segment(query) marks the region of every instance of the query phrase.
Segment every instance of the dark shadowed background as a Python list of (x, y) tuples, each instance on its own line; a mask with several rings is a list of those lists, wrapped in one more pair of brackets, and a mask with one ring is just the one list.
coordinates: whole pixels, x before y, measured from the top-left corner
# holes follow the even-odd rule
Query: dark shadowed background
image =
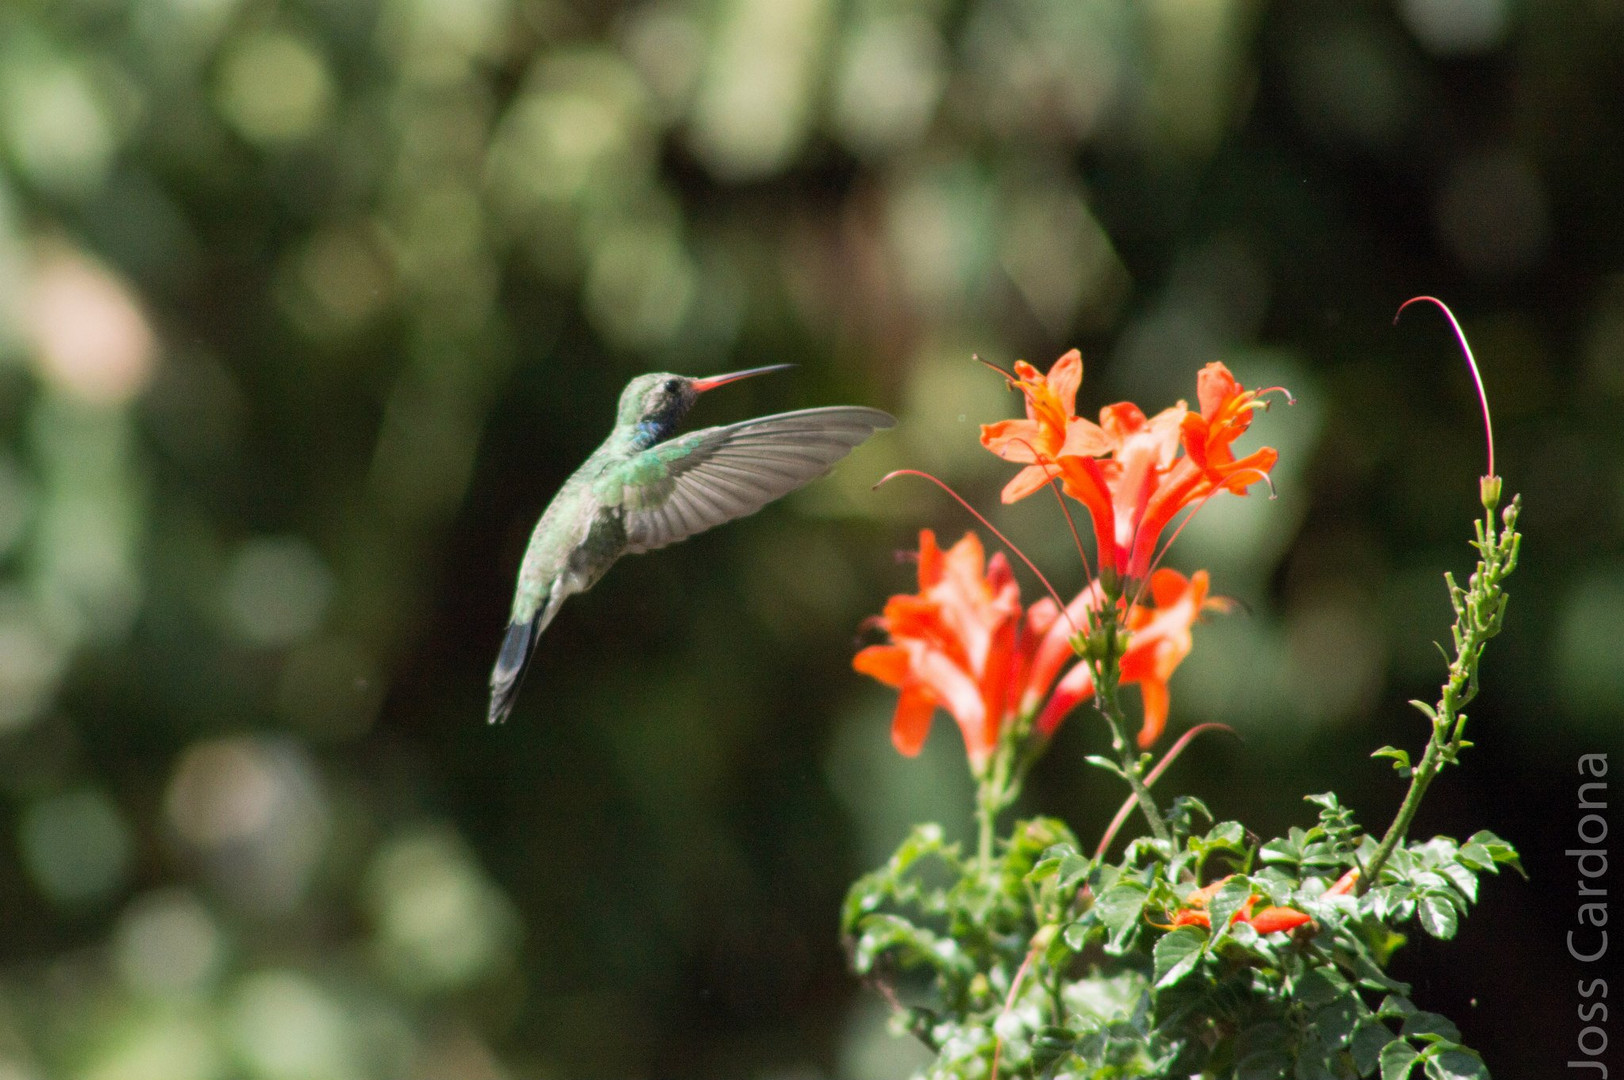
[[(1440, 313), (1397, 305), (1429, 292), (1454, 304), (1484, 365), (1507, 490), (1524, 494), (1526, 541), (1506, 634), (1491, 647), (1465, 768), (1444, 774), (1418, 822), (1423, 833), (1493, 829), (1519, 845), (1534, 879), (1494, 879), (1455, 943), (1416, 942), (1398, 961), (1420, 1004), (1451, 1014), (1501, 1078), (1551, 1074), (1575, 1053), (1578, 965), (1562, 948), (1574, 918), (1577, 755), (1622, 749), (1624, 591), (1624, 7), (1611, 0), (663, 0), (5, 0), (0, 23), (0, 1078), (105, 1080), (719, 1077), (880, 1080), (906, 1076), (918, 1053), (886, 1034), (878, 1001), (848, 977), (834, 928), (844, 887), (927, 816), (963, 831), (970, 809), (961, 742), (944, 716), (920, 760), (889, 749), (890, 693), (849, 670), (862, 619), (912, 580), (895, 556), (927, 525), (956, 540), (968, 517), (922, 481), (868, 488), (893, 467), (932, 469), (1007, 526), (1066, 589), (1081, 575), (1053, 502), (995, 508), (1008, 467), (975, 445), (976, 425), (1016, 413), (1019, 400), (971, 360), (1087, 358), (1081, 412), (1130, 396), (1152, 411), (1193, 395), (1199, 366), (1220, 358), (1249, 386), (1285, 383), (1299, 403), (1261, 416), (1248, 443), (1278, 446), (1277, 497), (1216, 502), (1182, 535), (1169, 564), (1208, 568), (1241, 609), (1197, 631), (1195, 653), (1173, 681), (1173, 729), (1222, 719), (1245, 737), (1200, 743), (1168, 779), (1264, 835), (1313, 820), (1301, 795), (1336, 788), (1373, 829), (1386, 824), (1402, 789), (1372, 748), (1422, 745), (1424, 721), (1402, 702), (1435, 696), (1449, 614), (1440, 574), (1465, 571), (1484, 442), (1470, 383)], [(485, 684), (527, 532), (558, 484), (606, 433), (620, 386), (646, 369), (705, 374), (783, 360), (799, 368), (707, 395), (693, 424), (831, 402), (883, 406), (901, 419), (823, 481), (752, 518), (619, 566), (550, 628), (510, 725), (484, 726)], [(1102, 745), (1102, 727), (1081, 712), (1064, 727), (1026, 799), (1095, 836), (1121, 795), (1081, 759)]]

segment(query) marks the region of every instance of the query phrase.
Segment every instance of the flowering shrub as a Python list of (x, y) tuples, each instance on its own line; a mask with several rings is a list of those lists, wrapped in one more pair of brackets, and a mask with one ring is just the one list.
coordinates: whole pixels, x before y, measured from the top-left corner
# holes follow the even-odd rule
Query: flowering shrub
[[(1076, 1077), (1356, 1078), (1486, 1078), (1487, 1070), (1449, 1020), (1410, 1001), (1410, 988), (1384, 972), (1410, 925), (1447, 940), (1477, 896), (1479, 875), (1518, 864), (1514, 848), (1489, 832), (1415, 842), (1406, 833), (1428, 784), (1470, 744), (1462, 737), (1482, 651), (1505, 617), (1503, 582), (1518, 558), (1517, 498), (1501, 513), (1491, 451), (1474, 546), (1480, 561), (1465, 588), (1446, 578), (1456, 617), (1453, 658), (1437, 704), (1415, 703), (1431, 727), (1418, 763), (1400, 748), (1380, 748), (1410, 788), (1394, 821), (1382, 833), (1367, 832), (1333, 793), (1308, 796), (1318, 820), (1263, 842), (1236, 821), (1218, 821), (1197, 798), (1153, 796), (1153, 783), (1206, 724), (1185, 733), (1157, 762), (1152, 754), (1170, 717), (1169, 677), (1191, 650), (1199, 617), (1226, 605), (1210, 597), (1208, 573), (1156, 569), (1176, 515), (1222, 493), (1240, 496), (1267, 480), (1278, 454), (1266, 447), (1237, 458), (1231, 447), (1273, 393), (1246, 390), (1221, 363), (1198, 374), (1196, 411), (1181, 402), (1150, 417), (1127, 401), (1103, 408), (1098, 424), (1075, 414), (1082, 358), (1072, 350), (1044, 375), (1022, 361), (1008, 379), (1025, 397), (1026, 417), (984, 426), (982, 445), (1021, 468), (1002, 493), (1008, 503), (1052, 487), (1086, 508), (1094, 531), (1097, 571), (1069, 603), (1053, 591), (1026, 607), (1004, 554), (988, 557), (974, 532), (943, 552), (930, 530), (920, 533), (917, 593), (893, 596), (873, 623), (888, 639), (860, 650), (853, 667), (900, 691), (891, 735), (903, 755), (918, 753), (940, 708), (957, 720), (977, 787), (977, 850), (966, 854), (932, 823), (915, 828), (889, 861), (851, 887), (841, 920), (854, 968), (892, 1003), (895, 1028), (922, 1041), (936, 1056), (927, 1078)], [(1125, 785), (1127, 802), (1090, 849), (1066, 822), (1046, 817), (1000, 824), (1057, 725), (1087, 702), (1104, 723), (1111, 753), (1087, 758)], [(1139, 686), (1144, 713), (1134, 734), (1118, 691), (1128, 682)], [(1135, 810), (1147, 831), (1110, 859), (1114, 837)]]

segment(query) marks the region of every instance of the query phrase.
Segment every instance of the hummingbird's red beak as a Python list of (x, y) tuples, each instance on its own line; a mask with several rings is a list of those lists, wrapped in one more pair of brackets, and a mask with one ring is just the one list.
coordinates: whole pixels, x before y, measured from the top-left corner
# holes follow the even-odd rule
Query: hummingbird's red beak
[(702, 393), (745, 378), (790, 368), (796, 365), (785, 363), (764, 366), (705, 378), (691, 380), (690, 385), (695, 392)]

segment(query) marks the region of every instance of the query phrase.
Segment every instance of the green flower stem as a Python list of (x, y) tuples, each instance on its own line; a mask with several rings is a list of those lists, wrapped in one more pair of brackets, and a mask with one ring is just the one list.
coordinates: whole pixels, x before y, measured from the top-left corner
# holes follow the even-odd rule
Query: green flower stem
[(1019, 792), (1021, 771), (1017, 767), (1017, 760), (1025, 740), (1021, 724), (1014, 724), (1006, 730), (983, 775), (978, 778), (976, 813), (978, 832), (977, 856), (979, 869), (985, 874), (991, 872), (998, 814), (1013, 803)]
[(990, 874), (997, 815), (1001, 807), (1001, 799), (990, 776), (982, 779), (978, 786), (976, 812), (978, 829), (977, 864), (982, 874)]
[(1377, 882), (1380, 871), (1407, 834), (1428, 787), (1445, 765), (1456, 763), (1460, 752), (1471, 744), (1463, 738), (1467, 715), (1461, 711), (1476, 695), (1478, 669), (1486, 644), (1503, 626), (1507, 600), (1502, 581), (1515, 569), (1521, 539), (1515, 528), (1521, 497), (1516, 495), (1503, 514), (1503, 529), (1497, 530), (1493, 511), (1494, 503), (1485, 487), (1485, 518), (1477, 522), (1475, 546), (1481, 558), (1464, 591), (1457, 586), (1451, 574), (1445, 574), (1456, 619), (1453, 631), (1455, 654), (1436, 706), (1414, 702), (1432, 721), (1432, 733), (1420, 763), (1412, 769), (1410, 787), (1392, 823), (1360, 878), (1358, 889), (1361, 894)]
[(1143, 759), (1133, 751), (1125, 734), (1126, 722), (1118, 697), (1121, 653), (1125, 644), (1118, 626), (1108, 623), (1102, 629), (1106, 637), (1103, 654), (1095, 665), (1097, 704), (1111, 731), (1113, 752), (1117, 755), (1119, 767), (1156, 840), (1169, 844), (1172, 839), (1171, 830), (1152, 797), (1143, 777)]

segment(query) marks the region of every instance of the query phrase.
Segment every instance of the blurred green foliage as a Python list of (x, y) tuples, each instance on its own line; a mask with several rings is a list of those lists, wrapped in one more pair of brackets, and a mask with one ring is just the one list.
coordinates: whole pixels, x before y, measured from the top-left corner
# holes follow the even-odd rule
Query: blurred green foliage
[[(1623, 613), (1624, 222), (1615, 206), (1624, 160), (1624, 12), (1593, 0), (1278, 0), (662, 0), (8, 0), (0, 5), (0, 792), (0, 1076), (129, 1080), (228, 1077), (889, 1076), (906, 1072), (845, 969), (834, 935), (843, 887), (923, 817), (956, 814), (961, 759), (942, 734), (915, 763), (889, 755), (885, 695), (846, 669), (858, 623), (905, 577), (889, 557), (927, 523), (949, 535), (963, 517), (928, 489), (866, 488), (898, 464), (932, 468), (990, 507), (1001, 475), (972, 432), (1015, 405), (969, 354), (1046, 363), (1075, 343), (1090, 361), (1084, 402), (1187, 397), (1200, 364), (1221, 357), (1248, 385), (1289, 384), (1303, 404), (1271, 415), (1280, 503), (1203, 516), (1173, 552), (1251, 609), (1208, 629), (1175, 686), (1175, 725), (1224, 718), (1250, 739), (1185, 766), (1218, 812), (1296, 820), (1290, 792), (1334, 787), (1379, 820), (1399, 794), (1361, 747), (1423, 738), (1399, 702), (1436, 684), (1432, 639), (1448, 624), (1437, 574), (1461, 566), (1482, 451), (1467, 383), (1442, 322), (1386, 325), (1399, 301), (1424, 290), (1452, 302), (1485, 364), (1508, 491), (1525, 493), (1527, 549), (1516, 612), (1478, 707), (1473, 786), (1439, 785), (1427, 831), (1484, 822), (1524, 850), (1535, 884), (1488, 900), (1466, 933), (1497, 934), (1528, 983), (1451, 965), (1466, 1037), (1506, 1076), (1558, 1059), (1502, 1030), (1564, 1031), (1561, 863), (1576, 753), (1619, 748), (1624, 672), (1610, 643)], [(697, 423), (838, 400), (890, 407), (904, 422), (820, 484), (755, 518), (619, 568), (550, 632), (513, 725), (485, 730), (480, 699), (525, 534), (558, 483), (603, 435), (620, 385), (651, 367), (699, 374), (781, 359), (802, 370), (707, 402)], [(1045, 804), (1107, 815), (1114, 799), (1077, 764), (1099, 730), (1072, 722), (1037, 781)], [(1000, 517), (1046, 566), (1068, 566), (1064, 530), (1034, 502)]]

